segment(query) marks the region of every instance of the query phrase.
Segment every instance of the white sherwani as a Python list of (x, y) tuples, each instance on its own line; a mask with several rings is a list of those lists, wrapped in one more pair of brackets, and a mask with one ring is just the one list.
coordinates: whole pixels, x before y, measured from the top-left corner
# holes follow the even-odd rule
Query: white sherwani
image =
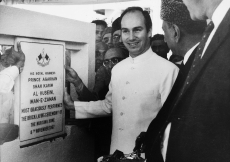
[(17, 67), (16, 66), (13, 66), (6, 68), (0, 72), (0, 94), (2, 93), (6, 93), (10, 92), (12, 88), (14, 85), (14, 81), (19, 74), (19, 71)]
[(1, 66), (1, 63), (0, 66), (0, 103), (0, 123), (10, 123), (12, 119), (13, 112), (14, 96), (12, 91), (11, 90), (14, 85), (14, 81), (17, 76), (18, 76), (19, 72), (18, 68), (15, 66), (9, 67), (2, 70), (4, 67)]
[(76, 118), (88, 118), (112, 114), (113, 118), (113, 126), (110, 152), (111, 154), (117, 149), (127, 154), (132, 152), (135, 145), (136, 138), (142, 131), (146, 131), (150, 123), (155, 117), (165, 101), (173, 85), (179, 70), (174, 64), (157, 55), (150, 48), (145, 53), (135, 58), (129, 57), (116, 65), (112, 70), (112, 76), (107, 95), (105, 100), (93, 102), (75, 102)]

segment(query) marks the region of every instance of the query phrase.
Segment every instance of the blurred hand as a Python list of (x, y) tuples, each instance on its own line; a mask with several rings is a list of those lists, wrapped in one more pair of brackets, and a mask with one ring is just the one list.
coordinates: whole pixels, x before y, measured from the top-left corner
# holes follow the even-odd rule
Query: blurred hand
[(82, 89), (84, 85), (82, 81), (74, 69), (73, 69), (68, 66), (64, 66), (66, 70), (66, 80), (69, 81), (69, 82), (74, 84), (77, 91), (83, 90)]
[(21, 71), (24, 66), (25, 59), (25, 55), (22, 50), (21, 47), (20, 42), (18, 42), (17, 45), (18, 51), (15, 51), (13, 47), (9, 48), (11, 49), (6, 50), (4, 54), (3, 54), (1, 58), (3, 65), (3, 66), (7, 67), (11, 65), (11, 66), (15, 66), (14, 65), (18, 67), (19, 71), (21, 72)]
[(74, 102), (71, 98), (69, 94), (68, 95), (67, 90), (65, 90), (64, 95), (64, 107), (68, 110), (75, 110)]
[(102, 162), (103, 158), (103, 156), (102, 156), (98, 158), (97, 161), (98, 162)]
[(75, 70), (68, 66), (65, 66), (66, 72), (66, 80), (69, 81), (69, 82), (74, 84), (74, 83), (79, 81), (80, 80), (81, 80), (79, 76), (78, 75)]
[(138, 137), (137, 137), (135, 142), (135, 146), (133, 150), (135, 152), (139, 153), (143, 153), (145, 150), (145, 146), (144, 142), (145, 140), (146, 132), (141, 132)]

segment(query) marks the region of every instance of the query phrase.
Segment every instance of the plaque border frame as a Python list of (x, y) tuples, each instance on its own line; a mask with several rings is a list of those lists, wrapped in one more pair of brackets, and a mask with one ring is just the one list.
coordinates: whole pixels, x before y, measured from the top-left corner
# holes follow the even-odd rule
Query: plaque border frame
[[(20, 113), (21, 107), (21, 102), (20, 104), (21, 98), (20, 92), (21, 90), (21, 76), (19, 75), (15, 81), (15, 88), (14, 86), (15, 93), (15, 97), (14, 112), (15, 110), (14, 117), (14, 123), (18, 125), (19, 125), (19, 134), (20, 148), (21, 148), (33, 145), (46, 141), (52, 141), (56, 139), (54, 138), (64, 137), (66, 136), (65, 127), (65, 111), (63, 101), (62, 104), (62, 127), (61, 131), (41, 136), (35, 138), (31, 138), (27, 140), (21, 141), (20, 136), (20, 121), (21, 111)], [(15, 40), (14, 47), (17, 47), (17, 42), (24, 42), (33, 43), (48, 44), (59, 45), (63, 46), (63, 89), (63, 94), (64, 96), (65, 86), (65, 79), (64, 81), (65, 76), (65, 72), (64, 68), (65, 62), (65, 42), (59, 41), (48, 40), (44, 40), (33, 38), (28, 38), (16, 37)]]

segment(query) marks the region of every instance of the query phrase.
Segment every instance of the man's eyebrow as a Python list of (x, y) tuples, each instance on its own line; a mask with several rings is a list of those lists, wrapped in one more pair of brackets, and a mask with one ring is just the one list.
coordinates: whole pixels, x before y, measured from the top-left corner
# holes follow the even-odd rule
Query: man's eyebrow
[(128, 28), (121, 28), (121, 30), (128, 30)]
[(144, 27), (140, 26), (136, 26), (138, 27), (134, 27), (133, 29), (140, 29), (141, 28), (142, 29)]
[[(132, 30), (139, 29), (141, 28), (142, 29), (144, 28), (141, 26), (136, 26), (138, 27), (133, 27)], [(121, 30), (125, 30), (124, 29), (128, 30), (128, 28), (121, 28)]]

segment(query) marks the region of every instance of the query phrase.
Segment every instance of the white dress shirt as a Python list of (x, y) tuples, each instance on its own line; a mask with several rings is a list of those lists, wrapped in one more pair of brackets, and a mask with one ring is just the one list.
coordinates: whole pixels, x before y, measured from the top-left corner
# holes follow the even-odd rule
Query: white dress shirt
[(10, 123), (12, 119), (11, 118), (13, 114), (13, 110), (14, 98), (13, 92), (11, 91), (14, 85), (14, 81), (17, 76), (18, 76), (19, 72), (18, 68), (16, 66), (12, 66), (7, 68), (6, 68), (0, 72), (0, 123)]
[(76, 118), (86, 118), (107, 115), (113, 114), (113, 126), (110, 151), (111, 155), (117, 149), (127, 154), (132, 152), (135, 145), (136, 138), (142, 131), (146, 131), (150, 123), (155, 117), (165, 101), (173, 85), (179, 70), (174, 64), (157, 55), (149, 48), (145, 53), (135, 58), (129, 57), (117, 64), (112, 70), (112, 75), (109, 87), (109, 91), (106, 96), (106, 99), (102, 101), (90, 102), (75, 102)]
[(0, 94), (2, 93), (6, 93), (10, 92), (14, 85), (14, 81), (19, 74), (19, 71), (17, 67), (16, 66), (12, 66), (10, 67), (9, 67), (0, 72)]
[(202, 54), (201, 58), (203, 57), (204, 53), (205, 52), (213, 37), (216, 31), (223, 19), (230, 7), (230, 1), (228, 0), (223, 0), (216, 9), (213, 14), (211, 20), (212, 18), (212, 20), (214, 24), (214, 28), (210, 34), (208, 39), (207, 40), (203, 51)]

